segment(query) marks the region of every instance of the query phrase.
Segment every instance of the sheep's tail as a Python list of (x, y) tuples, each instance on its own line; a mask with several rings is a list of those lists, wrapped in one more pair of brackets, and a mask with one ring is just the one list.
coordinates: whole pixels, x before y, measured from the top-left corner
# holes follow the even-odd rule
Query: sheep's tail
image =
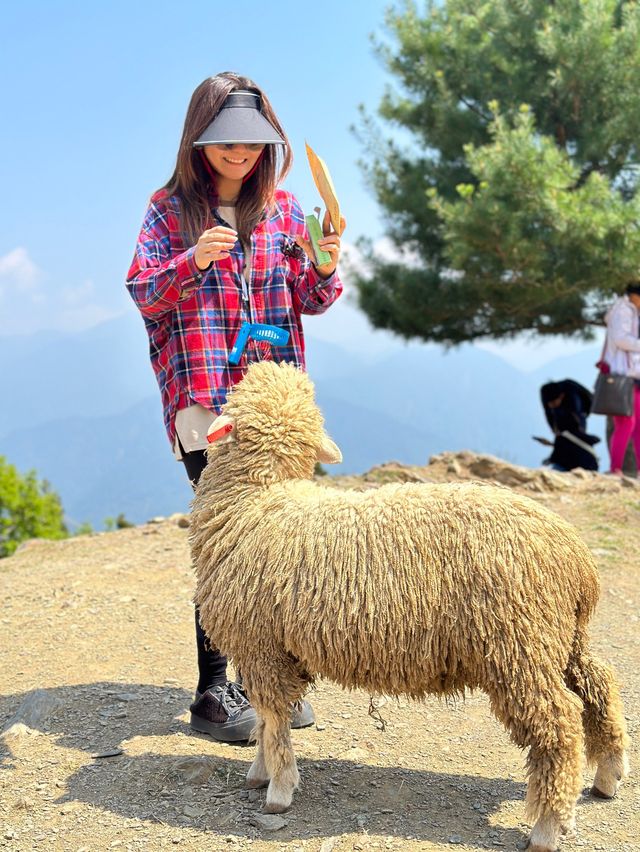
[(577, 695), (583, 703), (582, 721), (584, 730), (587, 762), (598, 765), (605, 759), (615, 756), (617, 762), (623, 762), (628, 742), (621, 698), (617, 681), (613, 670), (591, 653), (588, 632), (588, 624), (599, 595), (599, 586), (595, 571), (586, 593), (578, 603), (576, 614), (576, 629), (565, 675), (565, 681), (569, 689)]

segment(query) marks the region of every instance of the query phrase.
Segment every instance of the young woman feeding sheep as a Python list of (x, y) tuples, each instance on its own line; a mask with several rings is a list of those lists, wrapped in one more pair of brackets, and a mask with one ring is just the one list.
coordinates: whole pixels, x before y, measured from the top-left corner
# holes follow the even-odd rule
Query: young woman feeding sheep
[(213, 428), (222, 437), (209, 448), (210, 459), (195, 494), (190, 535), (198, 581), (196, 597), (205, 629), (242, 670), (246, 687), (259, 718), (256, 730), (258, 751), (247, 778), (250, 787), (268, 786), (265, 810), (276, 813), (288, 809), (299, 778), (289, 733), (290, 709), (315, 677), (327, 677), (345, 687), (412, 697), (459, 694), (466, 688), (481, 688), (515, 743), (528, 751), (527, 813), (534, 822), (530, 848), (536, 852), (555, 850), (561, 834), (571, 827), (582, 782), (582, 752), (597, 767), (593, 792), (611, 798), (626, 772), (626, 730), (618, 688), (611, 670), (590, 653), (587, 627), (599, 594), (597, 571), (589, 551), (573, 527), (532, 500), (504, 488), (475, 483), (435, 485), (390, 485), (364, 492), (338, 490), (312, 481), (315, 463), (340, 461), (340, 451), (326, 435), (309, 378), (289, 364), (254, 364), (232, 393)]
[[(340, 249), (340, 235), (331, 229), (327, 213), (320, 245), (329, 255), (331, 261), (315, 266), (301, 207), (293, 196), (279, 187), (290, 167), (292, 157), (287, 138), (267, 98), (252, 80), (227, 71), (207, 79), (194, 91), (188, 109), (174, 173), (166, 185), (151, 196), (126, 284), (143, 317), (150, 342), (151, 361), (161, 390), (166, 428), (175, 456), (183, 461), (192, 484), (197, 482), (206, 464), (207, 430), (224, 403), (229, 389), (242, 378), (249, 363), (270, 357), (305, 367), (302, 314), (322, 314), (337, 298), (343, 289), (336, 272)], [(227, 659), (209, 645), (196, 614), (199, 679), (191, 714), (191, 726), (225, 742), (246, 740), (257, 719), (240, 684), (227, 682)], [(240, 355), (240, 329), (265, 325), (274, 327), (289, 342), (276, 349), (267, 343), (249, 339)], [(294, 723), (298, 727), (314, 721), (307, 702), (295, 714)]]

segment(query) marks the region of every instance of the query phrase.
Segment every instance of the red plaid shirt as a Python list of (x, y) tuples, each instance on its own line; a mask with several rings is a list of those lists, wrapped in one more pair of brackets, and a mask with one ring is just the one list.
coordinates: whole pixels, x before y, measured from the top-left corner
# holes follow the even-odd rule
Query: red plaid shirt
[[(251, 361), (268, 358), (290, 362), (305, 369), (304, 342), (301, 314), (322, 314), (343, 292), (337, 273), (323, 280), (293, 239), (297, 235), (308, 236), (302, 211), (296, 199), (284, 190), (276, 190), (274, 207), (256, 226), (251, 239), (250, 283), (244, 279), (244, 253), (239, 240), (228, 258), (213, 262), (208, 270), (200, 271), (194, 260), (195, 247), (186, 247), (180, 229), (180, 200), (160, 189), (151, 199), (138, 239), (134, 259), (127, 277), (127, 288), (143, 316), (149, 338), (151, 362), (162, 394), (165, 424), (170, 442), (174, 445), (176, 412), (197, 402), (212, 412), (219, 413), (230, 387), (240, 380)], [(281, 347), (249, 340), (238, 366), (229, 365), (228, 358), (243, 321), (265, 323), (286, 329), (290, 335), (288, 344)], [(212, 218), (216, 224), (227, 224), (212, 210)]]

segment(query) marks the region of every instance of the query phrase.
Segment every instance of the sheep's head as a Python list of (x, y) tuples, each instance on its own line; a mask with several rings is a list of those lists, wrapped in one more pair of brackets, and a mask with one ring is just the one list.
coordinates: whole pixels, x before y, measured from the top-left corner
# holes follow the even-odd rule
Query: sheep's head
[(324, 431), (322, 414), (315, 403), (313, 384), (304, 372), (289, 364), (266, 361), (251, 365), (242, 381), (231, 391), (221, 416), (217, 418), (210, 430), (212, 441), (209, 451), (212, 462), (219, 465), (224, 455), (235, 471), (253, 482), (267, 483), (291, 479), (312, 478), (316, 462), (337, 463), (342, 460), (340, 450)]

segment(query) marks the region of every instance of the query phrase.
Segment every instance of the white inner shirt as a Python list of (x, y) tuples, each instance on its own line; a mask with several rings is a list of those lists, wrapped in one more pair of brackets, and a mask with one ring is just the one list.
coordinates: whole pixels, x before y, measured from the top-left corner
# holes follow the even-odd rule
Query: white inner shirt
[[(206, 449), (208, 445), (207, 438), (208, 429), (219, 413), (210, 411), (197, 402), (185, 408), (181, 409), (177, 412), (175, 421), (176, 437), (174, 443), (174, 455), (179, 462), (182, 458), (181, 444), (185, 452), (191, 452)], [(237, 230), (237, 223), (235, 206), (228, 206), (224, 205), (217, 208), (218, 215), (235, 230)], [(245, 258), (244, 277), (248, 288), (250, 282), (251, 262), (250, 249), (245, 246)]]

